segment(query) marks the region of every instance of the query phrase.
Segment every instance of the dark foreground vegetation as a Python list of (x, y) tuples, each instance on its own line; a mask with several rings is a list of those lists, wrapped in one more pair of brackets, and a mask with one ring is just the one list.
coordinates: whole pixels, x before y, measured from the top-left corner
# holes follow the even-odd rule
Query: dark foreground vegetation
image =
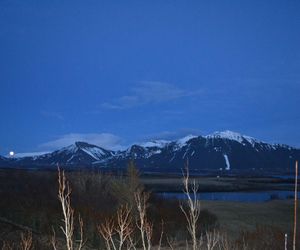
[[(265, 225), (263, 219), (251, 230), (239, 229), (239, 235), (224, 231), (223, 223), (214, 212), (213, 206), (199, 210), (202, 206), (194, 200), (188, 201), (183, 204), (176, 200), (165, 200), (150, 192), (141, 184), (138, 171), (131, 163), (125, 175), (113, 175), (96, 172), (66, 172), (66, 180), (60, 179), (66, 186), (61, 198), (68, 202), (68, 181), (70, 188), (70, 204), (74, 210), (74, 232), (72, 249), (79, 249), (83, 242), (83, 249), (202, 249), (284, 249), (286, 233), (291, 236), (291, 232), (276, 226)], [(5, 249), (54, 249), (67, 249), (68, 242), (60, 227), (66, 228), (62, 208), (63, 201), (58, 200), (58, 192), (59, 188), (57, 172), (10, 170), (0, 170), (0, 248)], [(124, 222), (123, 242), (121, 246), (120, 235), (120, 222)], [(287, 248), (291, 250), (291, 237), (287, 237)], [(194, 185), (186, 187), (192, 197)], [(81, 225), (83, 233), (82, 243), (81, 237)], [(290, 214), (285, 218), (290, 221)], [(193, 216), (200, 217), (193, 221)], [(236, 220), (230, 223), (238, 223)]]

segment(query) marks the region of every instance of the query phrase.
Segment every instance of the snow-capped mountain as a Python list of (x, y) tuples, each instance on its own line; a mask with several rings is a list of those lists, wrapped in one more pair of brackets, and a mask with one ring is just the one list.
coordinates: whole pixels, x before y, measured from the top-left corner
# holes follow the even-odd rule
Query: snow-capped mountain
[(17, 158), (13, 161), (15, 165), (21, 165), (31, 166), (29, 165), (38, 166), (55, 166), (58, 164), (64, 166), (79, 166), (81, 165), (86, 166), (91, 164), (96, 161), (100, 162), (101, 160), (106, 159), (114, 155), (114, 151), (107, 150), (97, 146), (89, 144), (85, 142), (75, 142), (74, 144), (55, 151), (51, 153), (40, 155), (28, 157)]
[(288, 168), (293, 160), (300, 158), (300, 150), (285, 145), (273, 144), (269, 144), (258, 140), (251, 137), (242, 135), (231, 131), (226, 131), (222, 132), (218, 132), (205, 136), (194, 136), (190, 135), (178, 140), (169, 142), (162, 147), (155, 145), (152, 147), (143, 147), (139, 145), (134, 145), (125, 152), (120, 152), (117, 158), (112, 158), (106, 162), (107, 166), (125, 166), (130, 159), (134, 159), (139, 167), (156, 168), (174, 168), (181, 169), (189, 160), (189, 165), (191, 169), (220, 169), (224, 170), (241, 169), (277, 169)]
[(300, 150), (286, 145), (275, 144), (271, 144), (231, 131), (223, 131), (204, 136), (189, 135), (183, 138), (174, 141), (158, 140), (132, 145), (127, 150), (114, 152), (100, 147), (83, 142), (79, 142), (51, 153), (38, 156), (10, 159), (2, 157), (0, 160), (0, 166), (41, 166), (49, 167), (58, 165), (69, 167), (90, 167), (125, 168), (130, 160), (134, 160), (139, 168), (143, 169), (154, 169), (157, 171), (163, 171), (167, 169), (180, 169), (185, 165), (188, 159), (190, 169), (205, 170), (221, 170), (228, 171), (233, 170), (256, 169), (286, 169), (290, 167), (294, 161), (300, 159)]

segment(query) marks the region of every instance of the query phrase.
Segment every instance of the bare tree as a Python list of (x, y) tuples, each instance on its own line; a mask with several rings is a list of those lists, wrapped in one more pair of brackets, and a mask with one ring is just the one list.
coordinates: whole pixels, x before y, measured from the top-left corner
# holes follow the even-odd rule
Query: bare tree
[(111, 249), (116, 250), (120, 250), (125, 246), (126, 242), (128, 246), (130, 246), (134, 245), (133, 243), (132, 236), (133, 230), (132, 225), (132, 221), (130, 213), (131, 213), (131, 209), (126, 205), (127, 206), (121, 206), (121, 207), (117, 212), (117, 219), (115, 223), (111, 217), (111, 219), (107, 219), (104, 223), (99, 226), (98, 227), (98, 231), (105, 241), (106, 247), (109, 250)]
[(215, 230), (211, 231), (213, 232), (206, 232), (206, 238), (207, 250), (211, 250), (215, 249), (216, 246), (217, 248), (217, 244), (221, 241), (221, 237), (220, 233)]
[(129, 209), (127, 205), (125, 206), (123, 206), (118, 210), (117, 215), (117, 226), (116, 230), (119, 237), (119, 250), (121, 250), (125, 243), (129, 238), (133, 232), (132, 226), (132, 222), (130, 214), (131, 213), (131, 209)]
[(51, 244), (53, 249), (56, 250), (57, 250), (57, 246), (56, 235), (54, 228), (52, 227), (53, 234), (52, 235), (50, 241)]
[(22, 250), (28, 250), (32, 249), (33, 244), (32, 239), (32, 232), (28, 231), (25, 233), (21, 233), (21, 239), (20, 246)]
[[(227, 250), (232, 250), (237, 248), (230, 242), (226, 233), (224, 233), (220, 235), (220, 249)], [(244, 248), (243, 248), (244, 250), (246, 249)]]
[(297, 193), (298, 179), (298, 161), (296, 161), (295, 168), (295, 192), (294, 197), (295, 195), (294, 200), (294, 221), (293, 238), (293, 250), (296, 250), (296, 239), (297, 223), (297, 199), (298, 191)]
[(190, 235), (192, 239), (192, 249), (194, 250), (198, 249), (197, 234), (197, 224), (200, 214), (200, 202), (197, 198), (198, 186), (195, 181), (194, 179), (190, 188), (189, 177), (189, 173), (188, 166), (187, 164), (186, 173), (183, 173), (183, 187), (184, 185), (183, 191), (186, 196), (187, 200), (187, 207), (185, 207), (181, 203), (180, 208), (184, 214), (187, 221), (187, 228)]
[[(67, 250), (73, 250), (74, 248), (73, 244), (74, 238), (74, 210), (71, 206), (71, 189), (69, 183), (66, 179), (65, 173), (58, 168), (58, 183), (59, 185), (58, 196), (62, 209), (63, 214), (63, 218), (62, 220), (64, 224), (64, 225), (60, 227), (65, 237)], [(81, 217), (79, 216), (80, 237), (79, 242), (77, 249), (81, 250), (83, 246), (83, 221)], [(53, 249), (56, 249), (56, 245), (55, 234), (53, 234), (53, 236), (51, 240), (51, 242)]]
[(25, 250), (29, 250), (33, 249), (33, 241), (32, 232), (28, 230), (24, 233), (22, 231), (20, 242), (19, 241), (16, 245), (5, 241), (3, 241), (1, 250), (11, 250), (16, 249)]
[(113, 235), (115, 234), (114, 223), (112, 219), (106, 219), (105, 222), (98, 226), (98, 231), (101, 236), (102, 236), (105, 241), (106, 249), (110, 250), (112, 249), (116, 250), (117, 248), (113, 239)]
[(81, 238), (77, 241), (79, 242), (78, 246), (78, 250), (81, 250), (82, 249), (85, 242), (84, 243), (83, 234), (83, 221), (79, 213), (78, 219), (79, 227), (80, 233), (79, 231), (80, 237)]
[(162, 219), (161, 226), (161, 232), (158, 246), (157, 250), (161, 250), (162, 240), (164, 232), (164, 222)]
[(9, 243), (5, 241), (3, 241), (2, 248), (0, 249), (5, 250), (13, 250), (13, 245), (12, 245)]
[(174, 250), (174, 246), (173, 248), (174, 242), (174, 238), (170, 239), (169, 237), (165, 238), (167, 239), (167, 243), (168, 243), (170, 249), (173, 250)]
[(151, 248), (151, 244), (153, 228), (153, 224), (148, 220), (147, 215), (147, 209), (148, 205), (149, 193), (139, 191), (135, 193), (135, 200), (138, 212), (138, 215), (137, 226), (139, 230), (141, 238), (142, 244), (144, 250), (150, 250)]
[(64, 219), (63, 220), (64, 224), (65, 225), (60, 227), (65, 236), (66, 242), (66, 246), (68, 250), (72, 250), (73, 249), (73, 245), (74, 221), (74, 210), (71, 206), (71, 198), (70, 200), (71, 193), (71, 189), (68, 182), (67, 183), (64, 171), (61, 172), (59, 168), (58, 172), (59, 192), (58, 197), (61, 204)]

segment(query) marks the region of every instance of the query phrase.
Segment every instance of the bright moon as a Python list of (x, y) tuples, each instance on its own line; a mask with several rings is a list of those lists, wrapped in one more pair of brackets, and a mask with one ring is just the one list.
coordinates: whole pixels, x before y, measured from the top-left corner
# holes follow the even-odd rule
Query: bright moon
[(14, 156), (14, 152), (12, 151), (10, 151), (9, 154), (11, 157)]

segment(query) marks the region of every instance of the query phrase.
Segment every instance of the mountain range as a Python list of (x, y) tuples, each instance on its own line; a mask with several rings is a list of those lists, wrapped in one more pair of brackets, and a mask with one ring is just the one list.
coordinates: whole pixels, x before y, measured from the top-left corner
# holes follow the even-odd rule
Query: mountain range
[(214, 170), (231, 172), (241, 170), (288, 170), (293, 165), (294, 161), (300, 159), (300, 149), (281, 144), (271, 144), (231, 131), (223, 131), (204, 136), (199, 136), (189, 135), (181, 139), (172, 141), (160, 140), (156, 140), (138, 144), (134, 144), (125, 150), (115, 151), (102, 148), (98, 146), (89, 144), (85, 142), (76, 142), (72, 145), (63, 148), (50, 153), (33, 156), (9, 158), (0, 156), (0, 167), (44, 168), (55, 168), (59, 165), (68, 168), (90, 168), (121, 169), (125, 168), (130, 160), (134, 160), (137, 166), (143, 170), (161, 172), (183, 169), (188, 160), (190, 169), (196, 171), (205, 171)]

